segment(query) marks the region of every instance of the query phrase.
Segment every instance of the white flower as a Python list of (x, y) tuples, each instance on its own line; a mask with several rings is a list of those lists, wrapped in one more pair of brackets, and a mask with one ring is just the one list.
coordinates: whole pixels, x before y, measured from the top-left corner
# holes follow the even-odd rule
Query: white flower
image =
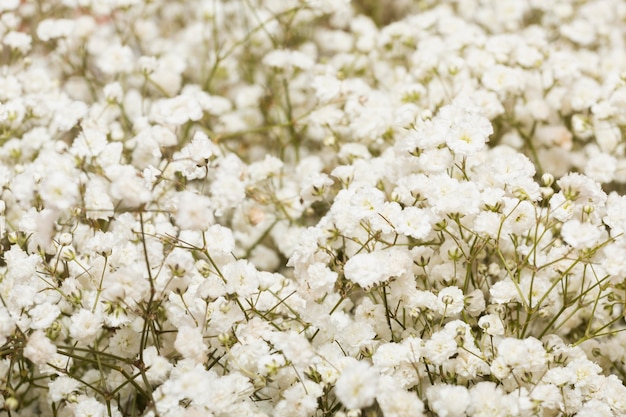
[(84, 198), (85, 208), (87, 218), (94, 220), (100, 219), (107, 220), (113, 215), (115, 207), (108, 193), (108, 186), (105, 181), (97, 177), (95, 177), (90, 180), (89, 186), (86, 188)]
[(230, 294), (236, 294), (241, 297), (248, 297), (258, 292), (259, 282), (258, 272), (252, 263), (242, 259), (228, 264), (222, 269), (222, 273), (226, 281), (226, 291)]
[(36, 34), (39, 39), (45, 42), (54, 39), (66, 37), (72, 33), (75, 23), (73, 20), (67, 19), (43, 19), (37, 26)]
[(523, 72), (517, 68), (510, 67), (498, 64), (491, 67), (485, 72), (481, 78), (482, 84), (489, 89), (502, 96), (503, 95), (510, 92), (516, 92), (522, 89), (524, 85), (524, 79)]
[(391, 221), (396, 223), (396, 229), (398, 233), (418, 239), (425, 239), (432, 230), (431, 222), (432, 224), (432, 217), (426, 209), (422, 209), (410, 206), (403, 209), (396, 218)]
[(436, 413), (440, 417), (464, 417), (468, 408), (471, 403), (471, 397), (466, 387), (461, 386), (457, 386), (445, 384), (438, 384), (428, 388), (426, 392), (426, 397), (428, 400), (429, 409)]
[(392, 386), (381, 385), (382, 392), (378, 393), (376, 397), (377, 401), (381, 408), (385, 417), (423, 417), (424, 405), (418, 396), (415, 392), (410, 392), (396, 386), (389, 384)]
[(98, 333), (102, 328), (102, 316), (93, 313), (89, 310), (85, 309), (81, 309), (71, 316), (70, 336), (80, 342), (88, 344), (94, 341)]
[(25, 357), (37, 365), (43, 365), (51, 359), (56, 352), (56, 346), (48, 338), (43, 331), (37, 330), (29, 336), (24, 352)]
[(274, 417), (307, 417), (314, 414), (318, 407), (318, 399), (323, 393), (323, 389), (320, 385), (316, 384), (309, 380), (305, 380), (296, 383), (282, 392), (282, 400), (278, 402), (274, 410)]
[(126, 207), (137, 207), (149, 201), (151, 197), (151, 193), (134, 168), (127, 165), (109, 166), (106, 171), (108, 177), (113, 179), (110, 189), (110, 194), (113, 198), (123, 202)]
[(150, 346), (143, 351), (143, 356), (144, 364), (147, 368), (146, 375), (150, 382), (156, 384), (163, 382), (169, 374), (173, 366), (167, 359), (159, 355), (156, 348), (154, 346)]
[(189, 121), (196, 121), (202, 118), (203, 110), (196, 98), (190, 95), (183, 94), (170, 99), (162, 99), (155, 102), (151, 110), (151, 119), (159, 123), (177, 125), (181, 125)]
[(98, 66), (105, 74), (129, 73), (133, 69), (135, 58), (133, 51), (128, 45), (121, 45), (112, 45), (102, 51), (96, 62)]
[(410, 271), (412, 260), (408, 251), (400, 248), (391, 248), (387, 250), (377, 250), (373, 252), (365, 253), (360, 253), (349, 259), (344, 266), (344, 273), (346, 278), (351, 281), (358, 284), (362, 287), (367, 288), (387, 281), (393, 277), (398, 277)]
[(437, 312), (447, 317), (451, 317), (461, 312), (464, 307), (464, 295), (462, 290), (455, 286), (443, 288), (439, 293), (438, 296)]
[(608, 197), (606, 215), (603, 219), (603, 222), (611, 228), (611, 236), (615, 236), (626, 232), (626, 196), (619, 195), (616, 193), (611, 193)]
[(183, 326), (178, 329), (176, 339), (174, 343), (174, 347), (185, 359), (191, 359), (196, 363), (202, 363), (205, 359), (208, 347), (204, 342), (202, 333), (200, 329), (196, 327)]
[(2, 43), (8, 46), (12, 49), (17, 50), (24, 54), (26, 54), (31, 48), (32, 40), (31, 36), (23, 32), (11, 31), (3, 36)]
[(576, 219), (572, 219), (563, 224), (561, 231), (561, 235), (564, 241), (576, 249), (582, 249), (591, 248), (598, 244), (603, 236), (601, 229), (597, 226), (587, 222), (582, 223)]
[(305, 70), (310, 68), (314, 65), (314, 61), (308, 56), (300, 51), (284, 50), (273, 50), (263, 58), (263, 64), (276, 70), (290, 72), (296, 69), (300, 69)]
[(572, 22), (563, 24), (559, 28), (562, 35), (567, 38), (581, 45), (586, 46), (592, 44), (596, 38), (596, 30), (593, 24), (587, 20), (582, 18), (578, 18)]
[(178, 202), (176, 214), (176, 223), (181, 229), (194, 230), (207, 230), (214, 221), (213, 214), (211, 207), (211, 202), (209, 198), (190, 191), (185, 191), (178, 194)]
[(545, 349), (540, 341), (531, 337), (524, 339), (507, 338), (503, 339), (497, 347), (498, 357), (503, 363), (511, 369), (517, 372), (539, 372), (544, 371), (547, 363), (547, 355)]
[(512, 415), (519, 415), (518, 404), (516, 398), (511, 395), (507, 396), (503, 390), (493, 382), (480, 382), (470, 389), (471, 403), (467, 410), (467, 414), (473, 416), (489, 416)]
[(599, 153), (591, 157), (590, 157), (585, 166), (584, 171), (587, 176), (601, 183), (608, 183), (613, 181), (618, 165), (618, 161), (614, 156), (604, 153)]
[(104, 417), (109, 415), (107, 411), (107, 407), (103, 404), (94, 398), (84, 395), (80, 395), (76, 400), (76, 402), (70, 403), (69, 407), (73, 410), (74, 417)]
[(75, 204), (79, 196), (78, 184), (72, 176), (60, 171), (54, 171), (45, 177), (40, 186), (40, 194), (47, 206), (54, 209), (65, 210)]
[(570, 173), (560, 178), (557, 182), (563, 193), (570, 200), (580, 205), (591, 205), (597, 207), (602, 207), (605, 205), (607, 198), (606, 194), (598, 183), (591, 179), (579, 173)]
[(132, 358), (137, 355), (140, 344), (140, 333), (129, 327), (124, 327), (117, 330), (113, 336), (109, 340), (109, 349), (111, 353), (119, 357)]
[(488, 335), (495, 336), (499, 336), (504, 335), (504, 327), (502, 321), (498, 315), (492, 314), (488, 314), (481, 317), (478, 322), (479, 327), (485, 331)]
[(484, 116), (472, 113), (466, 113), (462, 118), (454, 120), (446, 136), (446, 144), (456, 155), (467, 156), (475, 153), (481, 150), (487, 141), (489, 136), (493, 133), (493, 129), (489, 120)]
[(512, 301), (519, 301), (520, 295), (518, 289), (513, 281), (509, 279), (504, 280), (496, 282), (489, 290), (490, 296), (490, 301), (494, 303), (501, 304), (505, 304)]
[(47, 303), (39, 304), (32, 308), (28, 313), (32, 320), (30, 326), (33, 329), (45, 329), (53, 323), (57, 318), (61, 312), (58, 306), (49, 302), (45, 302)]
[(65, 399), (65, 400), (69, 399), (71, 394), (77, 392), (81, 384), (78, 380), (65, 375), (60, 375), (54, 380), (49, 382), (48, 387), (48, 398), (53, 402), (58, 402)]
[(357, 361), (353, 359), (348, 364), (343, 370), (335, 386), (335, 393), (338, 399), (350, 410), (357, 410), (367, 407), (373, 403), (378, 390), (378, 373), (366, 363), (362, 361)]
[(430, 339), (425, 342), (423, 356), (436, 365), (442, 365), (457, 352), (457, 343), (454, 337), (455, 335), (447, 331), (441, 330), (432, 335)]

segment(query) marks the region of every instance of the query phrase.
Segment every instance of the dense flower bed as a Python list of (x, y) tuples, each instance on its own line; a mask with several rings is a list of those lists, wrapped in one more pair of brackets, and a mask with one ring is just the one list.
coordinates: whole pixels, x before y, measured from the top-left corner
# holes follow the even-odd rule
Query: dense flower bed
[(445, 1), (253, 0), (8, 0), (0, 2), (0, 180), (1, 185), (0, 342), (0, 409), (9, 416), (281, 417), (316, 416), (626, 416), (624, 305), (626, 301), (626, 187), (626, 3), (619, 0), (449, 0)]

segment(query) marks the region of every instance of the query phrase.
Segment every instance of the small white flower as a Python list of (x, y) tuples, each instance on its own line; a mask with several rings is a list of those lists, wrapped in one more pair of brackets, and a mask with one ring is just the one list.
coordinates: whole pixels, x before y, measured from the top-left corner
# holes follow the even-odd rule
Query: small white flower
[(464, 295), (461, 289), (455, 286), (454, 286), (444, 288), (439, 292), (438, 297), (437, 311), (446, 317), (451, 317), (461, 312), (464, 307)]
[(408, 272), (410, 269), (412, 262), (409, 252), (400, 248), (391, 248), (388, 250), (378, 250), (368, 253), (361, 253), (356, 255), (349, 259), (344, 266), (344, 273), (347, 279), (365, 288), (385, 282), (394, 277), (398, 277)]
[(449, 130), (446, 139), (446, 143), (451, 150), (457, 155), (466, 156), (473, 154), (481, 150), (485, 145), (489, 136), (494, 132), (490, 122), (486, 117), (472, 113), (468, 113), (458, 120), (454, 120), (453, 124)]
[(176, 212), (176, 223), (181, 229), (194, 230), (207, 230), (214, 221), (213, 213), (211, 209), (211, 202), (209, 198), (190, 191), (184, 191), (179, 194), (177, 211)]
[(572, 219), (563, 224), (561, 231), (561, 235), (564, 241), (576, 249), (580, 249), (591, 248), (599, 243), (603, 235), (602, 231), (596, 226), (590, 223), (586, 222), (581, 223), (578, 219)]
[(361, 361), (357, 361), (353, 359), (343, 370), (335, 386), (335, 393), (340, 401), (350, 410), (355, 410), (365, 408), (373, 403), (378, 390), (378, 373), (366, 363)]
[(24, 352), (25, 357), (32, 361), (35, 365), (44, 365), (53, 357), (56, 352), (56, 346), (48, 338), (42, 330), (38, 330), (29, 336)]
[(496, 315), (492, 314), (488, 314), (481, 317), (478, 322), (479, 327), (485, 331), (488, 335), (495, 336), (499, 336), (504, 335), (504, 327), (501, 319)]
[(395, 220), (397, 232), (417, 239), (425, 239), (432, 230), (431, 222), (432, 224), (432, 218), (427, 210), (411, 206), (403, 209), (399, 214)]
[(209, 347), (204, 342), (202, 333), (200, 329), (196, 327), (182, 326), (178, 330), (175, 342), (174, 343), (174, 347), (185, 359), (191, 359), (196, 363), (202, 363), (204, 360)]
[(88, 344), (95, 340), (98, 333), (102, 328), (102, 316), (92, 313), (90, 310), (82, 309), (72, 315), (70, 329), (70, 336), (78, 341)]
[(462, 417), (467, 416), (465, 412), (470, 405), (471, 401), (471, 397), (469, 392), (466, 387), (444, 384), (438, 384), (427, 389), (426, 394), (428, 401), (429, 408), (439, 416), (444, 417)]

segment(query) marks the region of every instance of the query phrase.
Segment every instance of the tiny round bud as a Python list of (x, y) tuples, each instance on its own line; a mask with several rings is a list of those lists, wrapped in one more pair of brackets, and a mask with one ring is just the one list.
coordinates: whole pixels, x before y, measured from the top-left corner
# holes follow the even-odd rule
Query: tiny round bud
[(545, 187), (549, 187), (554, 183), (555, 179), (553, 175), (549, 173), (544, 173), (541, 178), (542, 182), (543, 183)]
[(5, 400), (5, 408), (9, 410), (15, 410), (17, 409), (19, 405), (19, 401), (14, 397), (10, 397)]
[(73, 236), (69, 233), (62, 233), (59, 237), (59, 244), (63, 246), (66, 246), (71, 244), (73, 239)]

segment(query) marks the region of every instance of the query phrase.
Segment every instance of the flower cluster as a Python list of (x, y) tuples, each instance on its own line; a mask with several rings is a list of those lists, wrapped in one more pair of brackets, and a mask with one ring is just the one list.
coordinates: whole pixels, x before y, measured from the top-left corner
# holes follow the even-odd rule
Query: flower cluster
[(10, 416), (96, 417), (269, 416), (619, 416), (626, 415), (625, 294), (626, 161), (623, 133), (626, 129), (626, 4), (611, 0), (500, 0), (392, 1), (386, 9), (370, 0), (48, 0), (36, 2), (0, 1), (0, 411)]

